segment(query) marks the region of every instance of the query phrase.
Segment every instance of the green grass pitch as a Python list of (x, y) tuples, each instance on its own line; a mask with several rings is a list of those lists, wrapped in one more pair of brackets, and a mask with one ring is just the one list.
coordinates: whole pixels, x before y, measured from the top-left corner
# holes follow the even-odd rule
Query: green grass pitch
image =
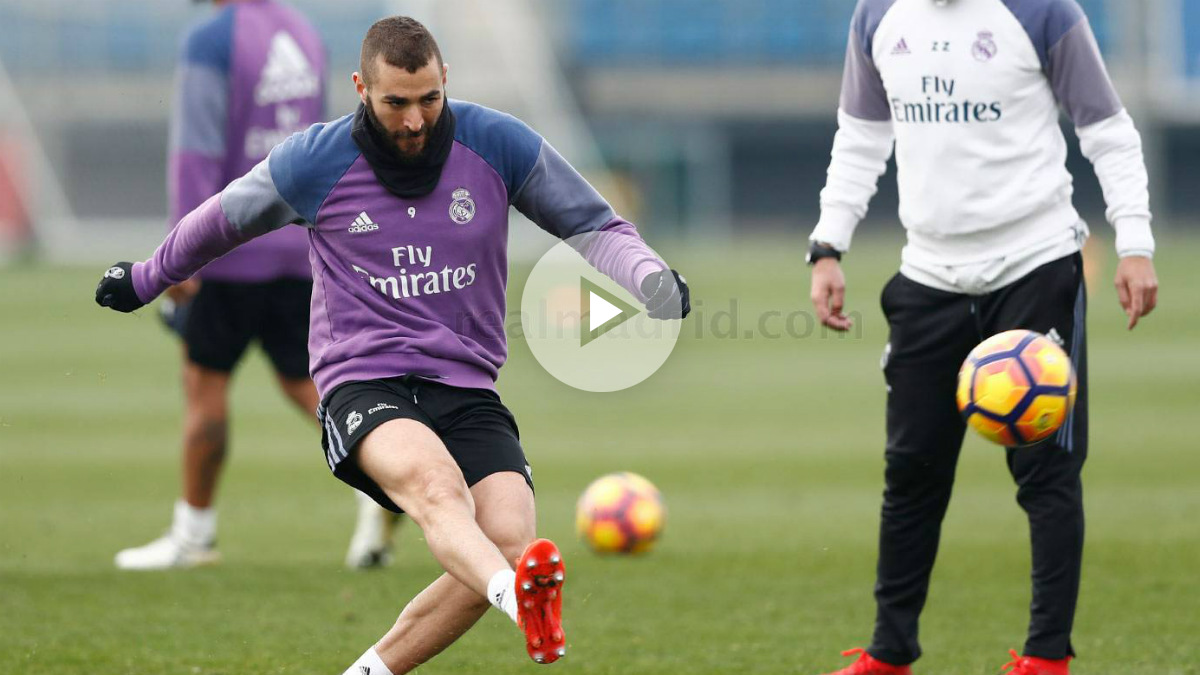
[[(568, 565), (566, 620), (571, 651), (555, 674), (814, 674), (843, 665), (838, 653), (870, 638), (877, 517), (882, 487), (883, 383), (877, 362), (886, 337), (877, 294), (899, 259), (897, 242), (863, 241), (847, 259), (848, 310), (860, 313), (860, 336), (745, 337), (764, 313), (809, 309), (800, 236), (667, 256), (689, 277), (698, 309), (669, 363), (652, 379), (622, 394), (586, 394), (569, 389), (544, 373), (519, 341), (500, 380), (500, 392), (517, 416), (538, 483), (539, 531), (562, 544)], [(0, 271), (0, 674), (338, 674), (387, 629), (407, 601), (439, 570), (410, 523), (403, 531), (396, 566), (376, 573), (353, 573), (340, 566), (354, 512), (350, 492), (327, 473), (315, 425), (285, 406), (259, 353), (250, 358), (236, 380), (230, 460), (220, 494), (221, 567), (177, 573), (121, 574), (111, 564), (118, 548), (144, 543), (165, 529), (178, 488), (178, 349), (148, 309), (133, 317), (102, 311), (90, 299), (101, 269), (32, 267)], [(1168, 675), (1200, 672), (1200, 598), (1195, 579), (1200, 557), (1200, 458), (1195, 440), (1200, 399), (1200, 283), (1200, 240), (1172, 239), (1160, 244), (1161, 307), (1133, 334), (1126, 333), (1110, 282), (1114, 256), (1091, 294), (1092, 442), (1085, 482), (1089, 523), (1082, 596), (1076, 628), (1077, 675)], [(972, 437), (964, 451), (923, 626), (922, 675), (992, 674), (1023, 641), (1028, 597), (1028, 532), (1000, 451)], [(639, 559), (595, 558), (574, 538), (574, 500), (590, 479), (613, 470), (636, 470), (658, 483), (670, 508), (665, 538), (651, 555)], [(496, 613), (421, 671), (433, 675), (532, 672), (517, 631)], [(710, 322), (724, 335), (734, 298), (740, 325), (736, 338), (715, 338)], [(515, 271), (512, 298), (523, 276)]]

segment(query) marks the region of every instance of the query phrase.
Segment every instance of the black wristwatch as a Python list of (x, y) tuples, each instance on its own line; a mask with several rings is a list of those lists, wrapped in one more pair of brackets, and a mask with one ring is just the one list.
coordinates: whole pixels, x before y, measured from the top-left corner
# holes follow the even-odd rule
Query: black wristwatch
[(835, 248), (826, 244), (812, 240), (806, 258), (806, 262), (809, 266), (813, 266), (820, 260), (826, 258), (833, 258), (840, 261), (842, 257), (842, 253)]

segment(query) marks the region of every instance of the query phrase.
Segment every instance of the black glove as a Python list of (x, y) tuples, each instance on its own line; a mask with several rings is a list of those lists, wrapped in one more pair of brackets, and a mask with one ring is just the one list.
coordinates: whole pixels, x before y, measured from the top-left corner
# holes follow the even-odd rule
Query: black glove
[(144, 306), (134, 290), (132, 279), (132, 264), (128, 262), (119, 262), (108, 269), (97, 286), (95, 298), (98, 305), (126, 313), (131, 312)]
[(649, 317), (657, 319), (683, 319), (690, 313), (690, 292), (684, 277), (674, 270), (654, 272), (641, 282), (641, 293), (647, 297), (646, 305)]

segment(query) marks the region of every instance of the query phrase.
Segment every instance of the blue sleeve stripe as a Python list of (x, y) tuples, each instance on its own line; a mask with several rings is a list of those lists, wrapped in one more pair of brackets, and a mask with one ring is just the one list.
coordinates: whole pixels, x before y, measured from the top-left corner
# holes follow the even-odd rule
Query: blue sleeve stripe
[(852, 21), (852, 30), (858, 38), (860, 46), (868, 58), (873, 58), (873, 42), (876, 31), (884, 17), (897, 0), (859, 0)]
[(318, 212), (330, 194), (361, 153), (351, 136), (353, 115), (348, 115), (329, 123), (316, 124), (304, 132), (295, 134), (273, 149), (268, 158), (271, 178), (281, 197), (308, 223), (315, 225)]
[(227, 75), (205, 66), (186, 64), (181, 67), (177, 77), (178, 83), (171, 111), (169, 146), (172, 152), (195, 152), (208, 157), (224, 157), (227, 151), (226, 142), (226, 128), (228, 120), (229, 88)]
[(468, 148), (485, 160), (502, 179), (506, 188), (510, 205), (525, 183), (537, 162), (542, 145), (542, 138), (525, 124), (513, 116), (463, 101), (451, 100), (449, 104), (456, 119), (455, 140)]
[(216, 15), (196, 25), (188, 31), (184, 39), (181, 59), (184, 63), (209, 67), (221, 73), (228, 73), (231, 67), (231, 57), (235, 11), (232, 5), (219, 10)]
[(1047, 68), (1049, 61), (1049, 52), (1068, 32), (1087, 17), (1076, 0), (1002, 0), (1007, 7), (1026, 31), (1037, 53), (1043, 69)]

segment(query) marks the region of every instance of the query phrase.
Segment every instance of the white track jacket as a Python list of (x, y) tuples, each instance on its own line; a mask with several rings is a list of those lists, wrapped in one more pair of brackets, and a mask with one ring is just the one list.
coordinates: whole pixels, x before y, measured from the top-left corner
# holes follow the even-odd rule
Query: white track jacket
[(1012, 283), (1041, 265), (1079, 250), (1089, 231), (1072, 204), (1072, 178), (1065, 168), (1067, 146), (1059, 124), (1060, 107), (1074, 124), (1085, 156), (1092, 162), (1103, 190), (1119, 256), (1154, 255), (1146, 172), (1140, 136), (1112, 86), (1088, 20), (1075, 0), (953, 0), (943, 6), (931, 0), (859, 0), (852, 24), (840, 101), (839, 120), (826, 187), (821, 193), (821, 218), (810, 238), (848, 251), (855, 227), (864, 216), (894, 146), (898, 168), (900, 219), (908, 234), (900, 271), (916, 282), (947, 291), (981, 295)]

